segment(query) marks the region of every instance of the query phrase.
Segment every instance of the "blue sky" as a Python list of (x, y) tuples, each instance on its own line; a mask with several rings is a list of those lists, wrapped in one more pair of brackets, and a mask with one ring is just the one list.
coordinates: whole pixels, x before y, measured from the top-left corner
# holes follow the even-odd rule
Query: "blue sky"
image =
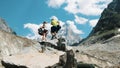
[(32, 32), (34, 34), (35, 27), (39, 25), (44, 21), (50, 22), (50, 18), (54, 16), (55, 17), (59, 19), (62, 22), (67, 23), (65, 22), (69, 21), (73, 22), (76, 27), (76, 29), (82, 38), (85, 38), (90, 32), (97, 22), (103, 9), (107, 7), (107, 4), (111, 2), (112, 0), (79, 0), (0, 0), (0, 17), (4, 19), (7, 23), (18, 35), (22, 36), (26, 36), (30, 34)]

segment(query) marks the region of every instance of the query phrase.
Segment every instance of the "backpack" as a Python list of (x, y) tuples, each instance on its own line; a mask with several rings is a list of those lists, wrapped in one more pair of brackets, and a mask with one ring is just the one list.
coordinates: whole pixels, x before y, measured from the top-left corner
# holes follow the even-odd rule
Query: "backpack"
[(38, 30), (38, 34), (43, 35), (43, 31), (42, 28), (39, 28)]
[(58, 25), (58, 21), (56, 20), (51, 20), (51, 25), (56, 26)]

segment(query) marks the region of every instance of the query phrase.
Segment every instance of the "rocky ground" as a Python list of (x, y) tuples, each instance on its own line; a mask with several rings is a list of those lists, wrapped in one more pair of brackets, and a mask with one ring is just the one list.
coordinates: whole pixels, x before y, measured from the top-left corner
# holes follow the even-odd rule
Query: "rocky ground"
[(59, 51), (51, 49), (52, 48), (48, 48), (52, 51), (46, 51), (43, 53), (36, 52), (34, 53), (20, 54), (15, 55), (11, 56), (7, 56), (3, 57), (3, 61), (6, 63), (10, 63), (11, 65), (14, 64), (18, 66), (25, 66), (29, 68), (44, 68), (48, 66), (50, 66), (56, 64), (59, 60), (59, 56), (65, 53), (60, 51)]
[(95, 64), (99, 67), (105, 68), (106, 67), (118, 66), (120, 63), (120, 41), (119, 43), (120, 39), (120, 36), (118, 35), (116, 36), (115, 36), (105, 41), (103, 42), (105, 43), (99, 43), (93, 44), (89, 45), (91, 44), (87, 45), (83, 45), (76, 47), (74, 47), (74, 49), (76, 53), (76, 57), (79, 62), (82, 61), (82, 62)]

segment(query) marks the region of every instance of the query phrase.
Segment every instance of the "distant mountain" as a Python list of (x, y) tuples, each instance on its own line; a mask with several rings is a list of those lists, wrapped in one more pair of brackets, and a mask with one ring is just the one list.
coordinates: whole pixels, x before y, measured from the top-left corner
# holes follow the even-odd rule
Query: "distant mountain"
[(90, 34), (86, 39), (86, 41), (91, 43), (102, 42), (114, 36), (119, 34), (120, 32), (120, 6), (119, 8), (120, 4), (120, 0), (112, 0), (114, 1), (110, 3), (106, 9), (104, 9), (103, 13), (102, 13), (100, 18), (96, 26), (95, 26)]
[(69, 24), (64, 24), (58, 34), (58, 36), (63, 37), (66, 39), (67, 43), (67, 45), (72, 45), (76, 43), (79, 43), (80, 42), (82, 38), (81, 39), (80, 34), (75, 33), (72, 28), (72, 26), (71, 28)]
[(3, 31), (9, 32), (15, 34), (16, 34), (6, 23), (4, 19), (0, 18), (0, 30), (5, 30)]

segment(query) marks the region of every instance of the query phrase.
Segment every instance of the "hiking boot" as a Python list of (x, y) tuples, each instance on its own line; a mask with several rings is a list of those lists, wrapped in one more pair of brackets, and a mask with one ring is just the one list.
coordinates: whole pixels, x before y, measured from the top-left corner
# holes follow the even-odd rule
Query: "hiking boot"
[(56, 39), (57, 39), (56, 35), (53, 35), (51, 39), (51, 40)]
[(54, 38), (55, 39), (57, 39), (56, 35)]
[(54, 38), (54, 34), (51, 39), (52, 41)]

